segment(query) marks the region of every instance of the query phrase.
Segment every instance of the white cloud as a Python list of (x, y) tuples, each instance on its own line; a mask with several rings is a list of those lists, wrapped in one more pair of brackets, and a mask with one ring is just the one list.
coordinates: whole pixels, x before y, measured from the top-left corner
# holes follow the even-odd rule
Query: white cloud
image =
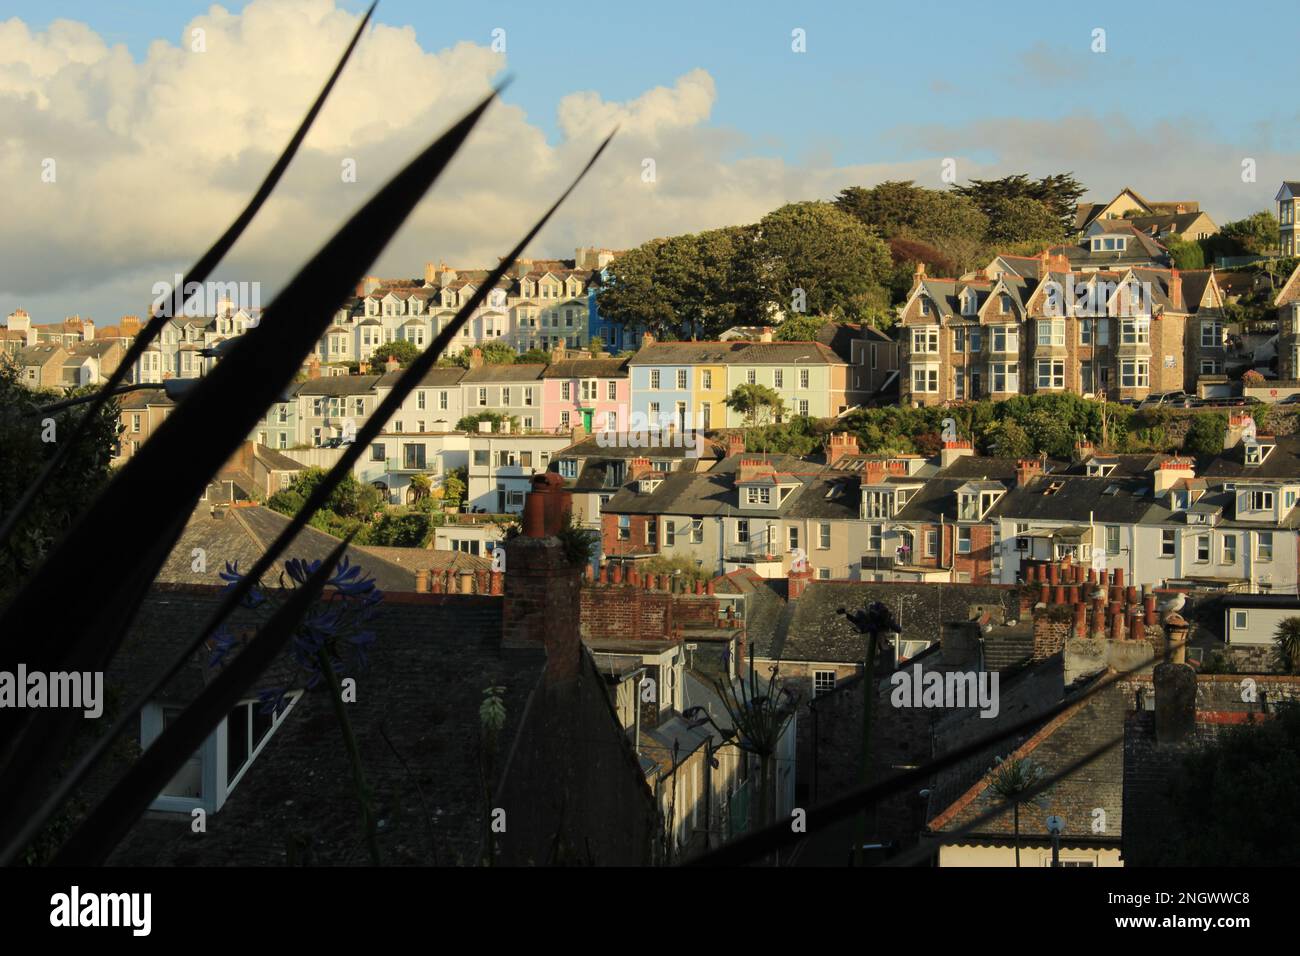
[[(190, 265), (242, 208), (297, 125), (358, 22), (330, 0), (256, 0), (236, 15), (214, 5), (172, 40), (155, 40), (142, 61), (80, 24), (62, 20), (37, 33), (15, 18), (0, 24), (0, 172), (5, 184), (6, 228), (0, 235), (0, 316), (21, 304), (44, 322), (78, 310), (105, 324), (147, 305), (152, 284)], [(656, 236), (755, 220), (784, 201), (832, 197), (842, 186), (904, 177), (937, 187), (940, 157), (980, 155), (984, 164), (961, 162), (961, 176), (1070, 170), (1101, 194), (1129, 183), (1154, 198), (1194, 198), (1221, 218), (1267, 205), (1271, 182), (1293, 173), (1276, 154), (1259, 151), (1259, 196), (1242, 197), (1238, 152), (1215, 143), (1211, 131), (1196, 123), (1141, 129), (1087, 115), (1050, 122), (982, 120), (960, 129), (918, 127), (880, 133), (919, 159), (903, 163), (839, 166), (820, 156), (795, 164), (767, 155), (773, 148), (709, 123), (719, 93), (709, 72), (697, 68), (621, 103), (587, 90), (571, 93), (556, 104), (560, 140), (552, 144), (518, 107), (498, 102), (374, 268), (381, 275), (419, 275), (429, 259), (470, 267), (495, 262), (568, 182), (603, 135), (617, 124), (621, 131), (605, 157), (531, 250), (533, 254), (568, 255), (580, 244), (624, 248)], [(284, 180), (222, 268), (221, 278), (262, 281), (264, 303), (339, 224), (422, 147), (489, 91), (507, 63), (483, 42), (426, 50), (412, 28), (380, 24), (367, 32)], [(56, 160), (57, 183), (41, 183), (42, 160)], [(358, 183), (341, 181), (343, 160), (356, 160)], [(657, 179), (652, 185), (640, 178), (645, 158), (655, 159)], [(206, 52), (190, 52), (192, 30), (204, 29)]]

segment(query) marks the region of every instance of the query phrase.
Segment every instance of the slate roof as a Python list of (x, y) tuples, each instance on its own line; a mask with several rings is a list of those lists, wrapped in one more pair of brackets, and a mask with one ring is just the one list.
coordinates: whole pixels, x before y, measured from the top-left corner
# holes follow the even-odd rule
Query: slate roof
[(736, 488), (740, 461), (763, 457), (748, 453), (723, 459), (706, 472), (678, 471), (667, 473), (654, 492), (644, 493), (631, 486), (623, 488), (601, 509), (605, 513), (749, 517), (753, 519), (815, 517), (857, 518), (860, 505), (856, 498), (841, 493), (827, 500), (825, 495), (837, 478), (841, 481), (853, 480), (827, 471), (822, 467), (787, 455), (764, 456), (782, 476), (793, 476), (800, 483), (777, 510), (742, 506)]
[[(289, 518), (262, 506), (236, 507), (218, 510), (224, 517), (214, 517), (206, 506), (200, 506), (191, 517), (156, 579), (159, 583), (220, 585), (224, 583), (218, 576), (228, 562), (246, 572), (289, 523)], [(353, 563), (360, 564), (367, 575), (373, 577), (381, 591), (415, 592), (415, 569), (395, 564), (380, 557), (360, 553), (358, 546), (352, 546), (344, 553)], [(277, 577), (286, 559), (321, 560), (328, 556), (340, 540), (308, 525), (299, 532), (264, 580), (269, 586)], [(206, 570), (193, 571), (193, 551), (197, 547), (205, 552)]]
[(816, 364), (847, 365), (830, 347), (819, 342), (770, 342), (728, 341), (724, 342), (658, 342), (644, 347), (628, 360), (630, 366), (656, 365), (661, 366), (704, 364), (771, 365), (790, 365), (799, 360)]
[(601, 358), (599, 359), (568, 359), (551, 363), (545, 367), (542, 378), (570, 379), (597, 378), (626, 378), (628, 374), (627, 369), (627, 358)]
[(340, 375), (338, 376), (324, 376), (307, 380), (301, 383), (297, 394), (309, 396), (338, 396), (371, 393), (382, 376), (376, 375), (355, 376), (351, 375)]
[[(1032, 478), (1022, 487), (1012, 489), (995, 504), (989, 514), (993, 516), (1022, 520), (1063, 521), (1086, 524), (1090, 513), (1096, 523), (1121, 523), (1168, 520), (1173, 514), (1167, 506), (1168, 498), (1152, 498), (1150, 481), (1144, 478), (1088, 477), (1048, 475)], [(1056, 484), (1060, 484), (1060, 490), (1049, 493), (1049, 489)]]
[(861, 663), (865, 657), (864, 637), (836, 610), (841, 607), (855, 609), (879, 600), (888, 606), (902, 628), (904, 640), (940, 640), (944, 623), (971, 620), (974, 605), (1001, 605), (1007, 615), (1019, 614), (1019, 598), (1016, 589), (991, 585), (936, 585), (909, 583), (811, 581), (797, 599), (788, 603), (774, 628), (756, 627), (752, 621), (747, 624), (748, 639), (756, 656), (771, 659), (817, 662)]
[(175, 404), (160, 386), (156, 389), (144, 389), (126, 393), (118, 398), (119, 408), (123, 411), (143, 409), (149, 406), (169, 406)]
[(1275, 437), (1276, 445), (1260, 465), (1245, 465), (1245, 446), (1240, 444), (1216, 457), (1205, 467), (1200, 476), (1206, 478), (1249, 479), (1271, 480), (1282, 479), (1294, 480), (1300, 476), (1300, 435)]
[[(426, 373), (415, 387), (422, 388), (454, 387), (460, 383), (466, 374), (466, 370), (457, 366), (435, 366)], [(383, 374), (375, 384), (376, 388), (392, 388), (406, 371), (402, 368)]]
[(537, 381), (541, 379), (546, 366), (542, 364), (485, 364), (479, 368), (468, 370), (461, 381), (463, 385)]
[[(377, 634), (368, 669), (357, 676), (359, 691), (348, 711), (379, 817), (379, 847), (386, 864), (475, 864), (482, 828), (484, 801), (480, 773), (480, 708), (484, 687), (503, 686), (506, 721), (498, 736), (504, 743), (499, 768), (522, 724), (530, 694), (542, 673), (545, 655), (538, 651), (500, 652), (500, 600), (458, 598), (451, 607), (385, 602), (373, 624)], [(189, 866), (284, 865), (289, 841), (299, 841), (299, 856), (314, 865), (364, 865), (369, 861), (359, 836), (350, 769), (326, 695), (310, 691), (290, 710), (201, 836), (173, 815), (147, 814), (131, 829), (110, 859), (113, 865)], [(216, 593), (153, 592), (133, 625), (109, 681), (130, 699), (211, 613), (220, 598)], [(169, 688), (168, 699), (189, 701), (203, 684), (205, 653)]]
[[(373, 556), (393, 565), (414, 571), (425, 570), (443, 571), (450, 570), (456, 572), (467, 571), (490, 570), (492, 565), (491, 559), (458, 551), (423, 548), (361, 545), (356, 548), (359, 552)], [(364, 562), (365, 558), (357, 557), (357, 561)], [(371, 569), (363, 564), (368, 573)]]
[[(1097, 681), (1088, 681), (1071, 688), (1067, 698), (1077, 698), (1072, 706), (1039, 726), (1035, 732), (1017, 745), (1014, 738), (994, 747), (1007, 759), (1026, 759), (1042, 769), (1046, 777), (1066, 774), (1042, 793), (1043, 807), (1029, 805), (1020, 812), (1020, 836), (1023, 841), (1041, 843), (1050, 838), (1045, 823), (1048, 814), (1064, 818), (1063, 845), (1118, 844), (1123, 827), (1123, 731), (1125, 716), (1132, 707), (1132, 694), (1116, 682), (1083, 696)], [(953, 788), (950, 780), (932, 796), (929, 828), (939, 834), (957, 831), (1001, 805), (1003, 810), (953, 842), (1010, 844), (1014, 834), (1012, 808), (989, 790), (991, 762), (981, 755), (963, 763), (967, 771), (978, 775), (974, 783), (949, 804), (946, 798)], [(1092, 833), (1093, 811), (1099, 807), (1105, 812), (1105, 834)], [(1111, 743), (1110, 749), (1074, 770), (1068, 768)], [(977, 717), (967, 719), (976, 725), (990, 724), (996, 721)], [(1040, 706), (1030, 702), (1026, 708)]]

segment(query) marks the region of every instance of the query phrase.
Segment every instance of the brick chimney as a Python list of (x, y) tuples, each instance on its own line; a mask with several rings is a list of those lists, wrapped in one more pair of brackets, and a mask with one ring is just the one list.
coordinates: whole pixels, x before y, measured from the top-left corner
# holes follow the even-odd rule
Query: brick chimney
[(871, 485), (882, 483), (885, 477), (885, 461), (881, 459), (868, 459), (865, 463), (863, 474), (863, 483)]
[(655, 344), (655, 339), (652, 333), (647, 331), (642, 334), (641, 347), (643, 348)]
[(1176, 268), (1171, 269), (1169, 288), (1169, 297), (1172, 308), (1181, 312), (1186, 310), (1182, 298), (1182, 280), (1180, 271)]
[(637, 457), (629, 460), (626, 473), (626, 479), (629, 481), (638, 480), (642, 475), (647, 474), (653, 470), (650, 460), (643, 457)]
[(506, 542), (502, 648), (544, 647), (547, 656), (545, 682), (547, 687), (576, 680), (581, 660), (580, 623), (580, 602), (583, 565), (570, 563), (558, 535), (565, 512), (571, 509), (572, 499), (558, 474), (550, 472), (533, 476), (531, 492), (526, 497), (523, 518), (523, 532)]
[(1043, 474), (1043, 464), (1042, 459), (1019, 459), (1016, 464), (1015, 475), (1015, 487), (1024, 487), (1030, 479)]
[(814, 577), (811, 567), (805, 566), (801, 572), (793, 569), (789, 572), (787, 581), (789, 601), (795, 601), (800, 597)]
[(730, 432), (727, 436), (727, 457), (744, 454), (745, 450), (745, 437), (743, 432)]
[(926, 266), (924, 262), (919, 261), (915, 264), (914, 273), (914, 284), (921, 282), (926, 278)]
[(972, 442), (967, 439), (955, 439), (943, 442), (940, 454), (940, 468), (947, 468), (961, 457), (972, 456), (974, 452)]
[(395, 357), (390, 355), (388, 359), (385, 362), (385, 368), (386, 372), (392, 372), (397, 371), (400, 367), (400, 363)]
[(1181, 742), (1194, 734), (1196, 707), (1196, 672), (1188, 665), (1181, 663), (1160, 663), (1153, 668), (1153, 683), (1155, 695), (1155, 718), (1157, 743), (1163, 745)]
[(567, 354), (565, 346), (562, 343), (557, 345), (551, 350), (550, 357), (550, 363), (555, 364), (565, 360)]
[(313, 353), (310, 357), (307, 363), (307, 375), (308, 379), (317, 379), (321, 377), (321, 363), (317, 354)]
[(774, 330), (770, 327), (763, 327), (760, 334), (759, 341), (769, 343), (773, 341), (773, 334)]
[(1194, 462), (1186, 458), (1172, 457), (1160, 463), (1153, 477), (1153, 494), (1159, 496), (1174, 486), (1183, 479), (1191, 480), (1195, 477)]
[(424, 266), (424, 281), (427, 286), (431, 286), (436, 285), (437, 275), (437, 266), (431, 262), (426, 262)]
[(827, 467), (834, 467), (843, 457), (858, 454), (857, 438), (854, 434), (847, 432), (829, 434), (827, 452)]
[(1095, 448), (1091, 442), (1085, 439), (1075, 443), (1074, 448), (1074, 460), (1079, 462), (1086, 461), (1093, 456), (1095, 452)]
[(477, 347), (471, 349), (469, 360), (469, 367), (471, 370), (481, 368), (484, 364), (484, 360), (482, 350)]

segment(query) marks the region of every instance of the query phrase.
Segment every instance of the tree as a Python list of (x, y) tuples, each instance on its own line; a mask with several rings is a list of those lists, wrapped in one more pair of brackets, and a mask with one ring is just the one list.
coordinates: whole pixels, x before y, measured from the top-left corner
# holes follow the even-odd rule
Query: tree
[(1274, 639), (1277, 664), (1287, 673), (1294, 673), (1300, 669), (1300, 617), (1290, 617), (1280, 621), (1275, 630)]
[(1266, 255), (1275, 253), (1279, 250), (1280, 234), (1278, 221), (1272, 213), (1267, 211), (1259, 211), (1246, 218), (1230, 222), (1224, 225), (1213, 239), (1218, 240), (1214, 245), (1227, 248), (1220, 255)]
[(1193, 415), (1183, 442), (1183, 450), (1199, 458), (1209, 458), (1221, 454), (1224, 449), (1224, 440), (1228, 424), (1227, 414), (1219, 412), (1200, 412)]
[(411, 477), (410, 482), (411, 496), (412, 502), (417, 502), (427, 497), (431, 494), (431, 481), (428, 475), (415, 474)]
[(892, 268), (887, 246), (858, 220), (826, 202), (804, 202), (784, 206), (765, 216), (759, 225), (758, 276), (768, 306), (786, 312), (830, 313), (837, 310), (850, 317), (858, 316), (873, 288), (887, 284)]
[(1166, 791), (1161, 794), (1160, 814), (1148, 822), (1159, 829), (1153, 841), (1153, 858), (1144, 864), (1166, 866), (1295, 866), (1300, 863), (1300, 816), (1278, 809), (1295, 806), (1300, 800), (1300, 706), (1283, 702), (1272, 719), (1253, 720), (1241, 726), (1228, 728), (1212, 742), (1189, 756), (1167, 779)]
[(390, 357), (395, 358), (402, 368), (408, 367), (420, 355), (420, 349), (412, 343), (403, 339), (397, 339), (391, 342), (382, 343), (372, 352), (372, 362), (376, 365), (383, 365)]
[[(514, 348), (502, 341), (492, 341), (481, 347), (481, 351), (485, 364), (514, 364), (518, 358), (518, 354)], [(548, 356), (546, 361), (550, 361)]]
[[(837, 208), (859, 219), (883, 239), (910, 239), (941, 247), (949, 254), (960, 251), (955, 257), (963, 266), (973, 250), (983, 244), (989, 220), (971, 200), (953, 191), (929, 189), (917, 186), (912, 182), (887, 181), (869, 189), (851, 187), (842, 191), (835, 201)], [(951, 274), (953, 270), (944, 270), (941, 274)]]
[(491, 411), (483, 411), (475, 414), (463, 417), (456, 423), (454, 431), (477, 433), (479, 429), (479, 422), (492, 422), (492, 432), (500, 432), (502, 423), (509, 421), (513, 432), (517, 429), (518, 421), (514, 417)]
[(642, 324), (657, 338), (675, 337), (680, 327), (678, 312), (680, 308), (679, 291), (675, 282), (667, 280), (668, 260), (673, 254), (663, 255), (664, 246), (671, 240), (656, 239), (628, 251), (616, 258), (608, 267), (609, 277), (596, 294), (599, 312), (609, 320), (625, 325)]
[(1026, 431), (1014, 419), (1006, 419), (996, 425), (993, 442), (998, 457), (1017, 458), (1027, 457), (1033, 454), (1033, 445)]
[(989, 200), (987, 211), (990, 223), (988, 238), (993, 243), (1041, 242), (1045, 243), (1058, 241), (1064, 237), (1065, 231), (1060, 221), (1046, 204), (1028, 196), (996, 197)]
[(541, 349), (533, 348), (519, 354), (515, 361), (518, 364), (549, 364), (551, 360), (551, 353)]
[(742, 415), (749, 427), (756, 427), (769, 424), (784, 414), (784, 403), (779, 393), (767, 386), (747, 383), (739, 385), (724, 402), (728, 407)]
[(1205, 268), (1205, 254), (1200, 243), (1186, 240), (1178, 234), (1172, 234), (1164, 243), (1169, 252), (1174, 267), (1183, 270), (1193, 270)]
[(461, 467), (449, 471), (444, 479), (442, 487), (444, 504), (458, 506), (464, 499), (467, 486), (467, 467)]
[(954, 186), (953, 192), (970, 199), (987, 215), (992, 223), (996, 223), (1004, 207), (999, 204), (1003, 201), (1027, 199), (1037, 202), (1045, 208), (1057, 225), (1056, 234), (1063, 235), (1073, 229), (1078, 200), (1087, 190), (1069, 173), (1046, 176), (1038, 180), (1032, 180), (1025, 174), (1014, 174), (995, 180), (971, 180), (966, 186)]
[(787, 318), (777, 326), (773, 334), (773, 339), (780, 341), (795, 341), (802, 342), (815, 341), (818, 333), (830, 321), (826, 316), (795, 315)]
[(1039, 801), (1029, 793), (1041, 784), (1046, 775), (1044, 770), (1032, 761), (1021, 758), (1013, 758), (1005, 761), (999, 757), (994, 768), (990, 768), (988, 789), (989, 793), (1011, 804), (1013, 819), (1013, 837), (1016, 867), (1020, 867), (1020, 806), (1025, 803), (1039, 805)]
[[(0, 599), (7, 595), (44, 557), (48, 548), (90, 504), (108, 480), (120, 425), (118, 402), (113, 399), (101, 411), (58, 469), (46, 480), (41, 494), (34, 500), (0, 551)], [(21, 382), (19, 370), (11, 363), (0, 361), (0, 476), (0, 514), (7, 514), (36, 480), (42, 468), (85, 415), (90, 405), (84, 404), (47, 415), (35, 414), (35, 409), (65, 397), (52, 391), (27, 389)], [(72, 390), (71, 397), (92, 393), (93, 387)]]

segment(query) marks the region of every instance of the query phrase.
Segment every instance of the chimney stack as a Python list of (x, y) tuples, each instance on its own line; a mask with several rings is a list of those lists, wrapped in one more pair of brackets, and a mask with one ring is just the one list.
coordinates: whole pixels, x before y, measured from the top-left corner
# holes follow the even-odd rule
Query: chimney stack
[(833, 468), (840, 460), (846, 456), (858, 454), (857, 438), (854, 434), (847, 432), (831, 433), (828, 440), (827, 457), (827, 467)]
[(965, 439), (956, 439), (943, 442), (940, 454), (940, 468), (946, 468), (962, 457), (975, 455), (971, 440)]
[(480, 348), (476, 347), (471, 349), (469, 360), (469, 368), (472, 370), (482, 368), (484, 364), (483, 352)]
[(1153, 668), (1153, 683), (1155, 695), (1155, 719), (1157, 744), (1178, 744), (1194, 734), (1196, 707), (1196, 677), (1192, 667), (1182, 663), (1160, 663)]
[(813, 578), (812, 568), (805, 564), (804, 568), (799, 572), (792, 567), (788, 574), (787, 584), (788, 588), (788, 601), (795, 601), (800, 597)]
[(545, 684), (549, 687), (576, 679), (581, 659), (580, 624), (580, 597), (583, 565), (570, 562), (557, 535), (563, 526), (564, 514), (571, 509), (572, 499), (558, 474), (550, 472), (533, 476), (531, 492), (526, 497), (523, 518), (523, 532), (508, 541), (503, 610), (503, 647), (512, 648), (544, 646), (546, 654)]
[(1183, 479), (1190, 480), (1195, 477), (1194, 462), (1189, 458), (1172, 457), (1160, 463), (1153, 477), (1153, 495), (1159, 496), (1166, 492)]
[(773, 329), (770, 327), (763, 327), (760, 334), (759, 341), (762, 342), (769, 343), (773, 341)]
[(1015, 474), (1016, 478), (1016, 487), (1024, 487), (1032, 477), (1043, 474), (1043, 463), (1041, 459), (1019, 459), (1016, 464)]
[(730, 432), (727, 436), (727, 457), (744, 454), (745, 450), (745, 437), (743, 432)]
[(307, 379), (319, 379), (321, 376), (321, 363), (317, 354), (313, 353), (310, 357), (307, 364)]
[(400, 362), (393, 356), (391, 354), (385, 362), (385, 368), (386, 372), (392, 372), (397, 371), (400, 367)]

